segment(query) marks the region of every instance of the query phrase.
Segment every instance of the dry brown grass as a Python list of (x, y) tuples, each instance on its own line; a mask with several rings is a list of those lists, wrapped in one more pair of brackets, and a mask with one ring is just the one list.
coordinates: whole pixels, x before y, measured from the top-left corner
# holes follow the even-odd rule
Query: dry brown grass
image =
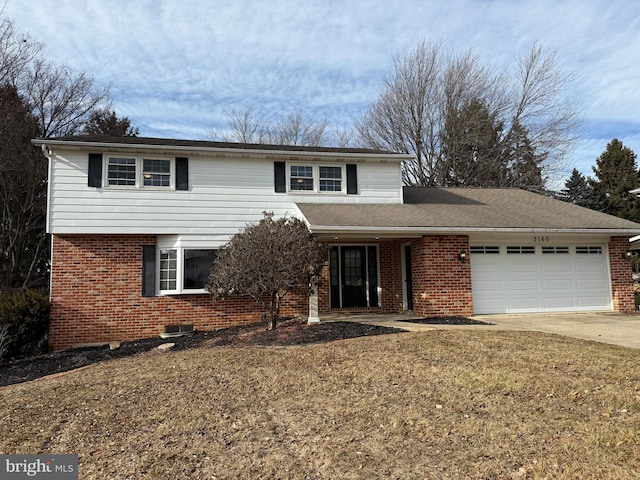
[(62, 377), (0, 388), (0, 452), (5, 453), (79, 453), (81, 479), (246, 479), (271, 478), (294, 479), (363, 479), (386, 478), (411, 479), (640, 479), (640, 351), (533, 333), (462, 331), (437, 331), (357, 339), (303, 347), (281, 348), (199, 348), (187, 351), (150, 354), (102, 363)]

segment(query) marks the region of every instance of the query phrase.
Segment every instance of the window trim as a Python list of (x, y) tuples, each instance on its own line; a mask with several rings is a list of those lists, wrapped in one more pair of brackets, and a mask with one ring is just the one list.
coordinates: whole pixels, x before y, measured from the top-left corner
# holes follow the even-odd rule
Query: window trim
[[(136, 155), (111, 153), (104, 154), (103, 168), (104, 188), (109, 189), (140, 190), (176, 190), (176, 161), (174, 157), (151, 155)], [(135, 185), (110, 185), (109, 170), (110, 160), (114, 158), (121, 158), (134, 159), (136, 168), (135, 171)], [(169, 186), (145, 186), (143, 179), (143, 168), (144, 160), (158, 160), (169, 161), (170, 168), (169, 179)]]
[[(327, 163), (317, 162), (313, 163), (305, 162), (287, 162), (285, 174), (286, 176), (286, 192), (293, 194), (300, 194), (347, 195), (346, 163)], [(291, 189), (291, 179), (297, 177), (292, 177), (291, 172), (292, 167), (312, 167), (312, 173), (313, 189), (305, 190), (295, 190)], [(320, 167), (340, 168), (340, 190), (320, 190)], [(338, 179), (329, 179), (333, 181)], [(327, 178), (322, 179), (327, 180)]]
[[(181, 295), (189, 295), (208, 294), (205, 288), (195, 289), (190, 289), (184, 288), (185, 270), (185, 251), (192, 250), (214, 250), (218, 252), (219, 248), (213, 248), (209, 246), (192, 246), (186, 247), (182, 246), (160, 247), (156, 247), (156, 268), (155, 277), (156, 289), (158, 296)], [(168, 251), (176, 251), (176, 289), (170, 290), (165, 290), (161, 289), (161, 254)]]

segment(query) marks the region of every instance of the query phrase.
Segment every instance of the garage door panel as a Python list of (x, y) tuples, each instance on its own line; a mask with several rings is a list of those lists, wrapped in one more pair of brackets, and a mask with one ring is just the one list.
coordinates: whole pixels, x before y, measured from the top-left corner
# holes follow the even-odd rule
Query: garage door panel
[(585, 262), (580, 262), (579, 259), (576, 263), (576, 272), (587, 273), (593, 272), (602, 273), (606, 272), (606, 266), (602, 260), (598, 262), (593, 261)]
[(573, 279), (569, 278), (570, 279), (564, 279), (546, 280), (542, 280), (543, 290), (549, 294), (552, 294), (554, 290), (557, 291), (567, 291), (565, 290), (574, 291), (574, 283)]
[(608, 304), (609, 302), (608, 298), (604, 296), (579, 296), (578, 299), (578, 306), (584, 309), (589, 308), (601, 309), (603, 304)]
[(476, 305), (474, 301), (474, 311), (477, 313), (493, 313), (499, 311), (506, 311), (506, 307), (504, 303), (504, 299), (501, 297), (484, 297), (479, 299), (477, 305)]
[(536, 273), (538, 270), (538, 265), (535, 261), (531, 261), (525, 262), (519, 261), (521, 262), (517, 262), (507, 263), (505, 271), (511, 274), (521, 274)]
[(551, 273), (570, 273), (574, 270), (572, 263), (562, 262), (550, 262), (546, 260), (541, 263), (541, 271)]
[(558, 310), (575, 309), (576, 305), (575, 297), (573, 295), (569, 296), (561, 296), (549, 298), (549, 297), (545, 298), (543, 303), (545, 308), (549, 310)]
[(500, 245), (500, 254), (492, 254), (474, 253), (472, 248), (471, 260), (472, 290), (475, 313), (518, 313), (548, 311), (605, 310), (611, 309), (611, 299), (609, 273), (605, 246), (595, 246), (597, 253), (584, 253), (586, 247), (577, 249), (576, 245), (564, 244), (561, 251), (552, 245), (545, 246), (544, 255), (541, 246), (535, 246), (535, 254), (528, 253), (532, 247), (522, 247), (519, 254), (518, 247), (509, 246), (511, 253), (507, 254), (507, 244)]
[(537, 280), (509, 280), (507, 283), (507, 288), (508, 292), (517, 294), (517, 292), (524, 291), (538, 290), (539, 286)]
[(601, 291), (607, 287), (607, 282), (603, 279), (577, 279), (577, 286), (578, 290), (594, 290)]
[(523, 311), (538, 311), (541, 307), (539, 298), (523, 297), (512, 297), (507, 300), (508, 309), (513, 312)]

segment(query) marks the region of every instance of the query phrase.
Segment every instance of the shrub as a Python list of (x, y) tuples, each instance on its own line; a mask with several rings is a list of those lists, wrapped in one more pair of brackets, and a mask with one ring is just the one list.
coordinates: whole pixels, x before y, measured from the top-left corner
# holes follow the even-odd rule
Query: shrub
[(0, 297), (0, 333), (3, 338), (0, 342), (0, 359), (10, 357), (22, 357), (46, 352), (46, 341), (49, 322), (49, 300), (46, 292), (39, 290), (24, 290), (16, 293), (6, 294)]

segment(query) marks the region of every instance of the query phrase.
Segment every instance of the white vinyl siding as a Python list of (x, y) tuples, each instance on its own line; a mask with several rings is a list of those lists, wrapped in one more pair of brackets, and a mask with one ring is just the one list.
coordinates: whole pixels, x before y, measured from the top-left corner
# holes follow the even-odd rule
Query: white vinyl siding
[(470, 246), (471, 258), (472, 292), (474, 313), (479, 314), (606, 310), (611, 310), (611, 292), (608, 259), (603, 245), (584, 246), (579, 244), (543, 245), (519, 245), (512, 243), (500, 247), (500, 254), (487, 255), (488, 251), (495, 252), (495, 247), (487, 247), (483, 245), (474, 245)]
[(223, 243), (249, 223), (261, 219), (263, 211), (272, 211), (276, 216), (295, 215), (297, 211), (296, 203), (402, 203), (402, 182), (400, 164), (395, 162), (358, 162), (358, 196), (330, 195), (313, 192), (299, 192), (283, 195), (274, 193), (273, 159), (216, 158), (208, 156), (183, 155), (189, 157), (189, 192), (163, 188), (87, 188), (88, 162), (87, 153), (71, 151), (57, 151), (51, 167), (49, 206), (49, 232), (56, 234), (102, 234), (207, 235)]

